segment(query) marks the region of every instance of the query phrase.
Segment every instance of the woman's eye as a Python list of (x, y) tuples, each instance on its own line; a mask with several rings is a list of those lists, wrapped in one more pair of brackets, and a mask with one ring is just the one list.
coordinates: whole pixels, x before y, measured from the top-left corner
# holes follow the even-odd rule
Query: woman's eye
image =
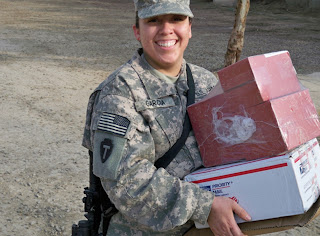
[(184, 16), (179, 16), (181, 15), (173, 17), (173, 20), (177, 22), (183, 21), (188, 17)]
[(150, 23), (154, 23), (157, 22), (157, 19), (153, 18), (154, 19), (150, 19), (146, 22)]

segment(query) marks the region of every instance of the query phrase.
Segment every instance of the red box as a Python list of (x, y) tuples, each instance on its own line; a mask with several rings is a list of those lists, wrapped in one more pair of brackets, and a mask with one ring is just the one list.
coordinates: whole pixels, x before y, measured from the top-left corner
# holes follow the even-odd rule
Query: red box
[(197, 142), (198, 143), (204, 166), (207, 167), (230, 163), (245, 160), (251, 160), (263, 157), (278, 155), (294, 148), (320, 135), (320, 124), (317, 113), (307, 89), (300, 91), (264, 102), (260, 96), (256, 94), (253, 83), (244, 87), (240, 87), (210, 98), (201, 101), (188, 107), (188, 111)]
[(301, 87), (299, 82), (288, 51), (282, 51), (249, 57), (240, 61), (217, 72), (222, 87), (225, 92), (236, 87), (245, 85), (252, 83), (256, 86), (256, 93), (260, 96), (263, 101), (265, 101), (291, 93), (299, 91)]

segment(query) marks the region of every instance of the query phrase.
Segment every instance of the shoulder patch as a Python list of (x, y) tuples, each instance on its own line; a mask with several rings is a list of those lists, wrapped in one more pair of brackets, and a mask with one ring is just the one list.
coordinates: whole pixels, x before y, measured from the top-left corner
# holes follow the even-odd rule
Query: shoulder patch
[(101, 162), (104, 163), (108, 158), (111, 154), (113, 149), (113, 143), (111, 139), (107, 138), (103, 140), (100, 145), (100, 152)]
[(125, 136), (130, 124), (130, 121), (125, 117), (111, 113), (103, 112), (103, 113), (98, 123), (97, 131), (98, 130), (103, 131), (122, 136)]
[(123, 154), (127, 140), (126, 138), (106, 132), (104, 132), (97, 130), (94, 135), (93, 156), (93, 172), (96, 176), (111, 179), (116, 179), (119, 167), (121, 162), (123, 158)]

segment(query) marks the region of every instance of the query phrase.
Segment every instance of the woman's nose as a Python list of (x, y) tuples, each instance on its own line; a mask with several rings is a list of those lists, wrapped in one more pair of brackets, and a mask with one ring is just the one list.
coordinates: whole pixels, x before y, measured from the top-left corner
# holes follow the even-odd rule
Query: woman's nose
[(164, 21), (161, 25), (161, 30), (160, 30), (162, 34), (169, 34), (173, 32), (173, 27), (171, 23), (167, 21)]

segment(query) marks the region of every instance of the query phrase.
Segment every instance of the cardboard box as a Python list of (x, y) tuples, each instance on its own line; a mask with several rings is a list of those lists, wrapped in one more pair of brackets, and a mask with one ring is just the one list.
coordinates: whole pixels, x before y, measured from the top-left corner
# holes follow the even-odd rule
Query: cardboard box
[(259, 96), (264, 101), (265, 101), (291, 93), (299, 91), (301, 87), (298, 79), (288, 51), (277, 52), (254, 56), (249, 57), (227, 67), (217, 72), (223, 90), (226, 91), (241, 86), (246, 86), (252, 83), (251, 87), (255, 87), (255, 96)]
[[(306, 213), (298, 215), (283, 217), (275, 218), (273, 219), (242, 223), (238, 224), (240, 228), (244, 234), (249, 236), (265, 234), (271, 233), (288, 230), (297, 227), (303, 227), (311, 222), (320, 215), (320, 196), (317, 201), (313, 205)], [(197, 235), (206, 236), (215, 236), (209, 228), (197, 229), (196, 227), (192, 227), (184, 236), (199, 236)]]
[[(314, 152), (318, 153), (319, 152), (319, 147), (316, 142), (313, 143), (314, 149), (313, 147), (309, 147), (310, 151), (307, 152), (307, 155), (309, 155), (309, 159), (312, 161), (312, 165), (314, 165), (316, 169), (320, 170), (320, 155), (316, 155)], [(320, 172), (319, 170), (316, 174), (317, 180), (319, 184), (320, 182)]]
[(194, 132), (200, 151), (204, 166), (207, 167), (225, 164), (245, 160), (251, 160), (263, 157), (277, 155), (288, 151), (320, 135), (320, 124), (317, 112), (312, 101), (308, 90), (306, 89), (284, 96), (272, 99), (264, 102), (257, 96), (250, 96), (250, 91), (237, 88), (232, 90), (198, 102), (188, 107), (188, 111)]
[[(259, 159), (250, 161), (202, 169), (190, 174), (185, 177), (186, 181), (195, 183), (204, 189), (215, 192), (216, 196), (225, 196), (235, 200), (247, 211), (252, 218), (252, 221), (256, 221), (294, 215), (303, 214), (308, 210), (319, 197), (320, 189), (319, 181), (317, 175), (320, 171), (319, 166), (314, 164), (314, 158), (320, 156), (320, 148), (316, 139), (313, 139), (296, 149), (284, 155)], [(244, 221), (236, 216), (237, 224)], [(202, 226), (196, 223), (197, 228), (207, 227), (209, 226)]]

